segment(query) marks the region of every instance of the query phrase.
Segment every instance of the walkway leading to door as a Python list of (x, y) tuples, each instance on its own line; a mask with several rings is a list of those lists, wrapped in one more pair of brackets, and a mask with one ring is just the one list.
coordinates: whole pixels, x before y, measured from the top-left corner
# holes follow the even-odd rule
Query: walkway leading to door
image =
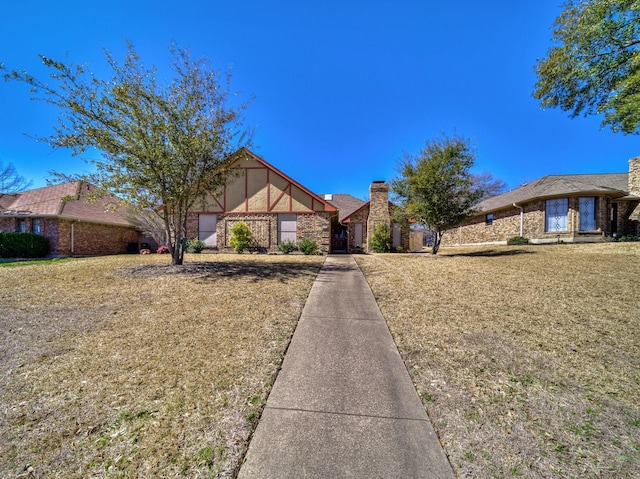
[(351, 256), (328, 256), (312, 288), (280, 371), (249, 447), (245, 462), (239, 471), (239, 478), (435, 478), (439, 479), (454, 478), (453, 473), (364, 276)]

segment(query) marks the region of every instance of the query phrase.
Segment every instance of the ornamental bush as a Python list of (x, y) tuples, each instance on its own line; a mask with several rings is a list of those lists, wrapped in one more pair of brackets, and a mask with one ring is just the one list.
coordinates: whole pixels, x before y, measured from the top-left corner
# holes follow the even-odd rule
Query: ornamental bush
[(41, 235), (29, 232), (5, 232), (0, 234), (0, 257), (9, 258), (41, 258), (46, 256), (49, 251), (49, 247), (47, 239)]
[(507, 245), (524, 245), (528, 244), (529, 240), (528, 238), (520, 236), (516, 236), (511, 238), (507, 241)]
[(302, 238), (297, 246), (299, 250), (306, 255), (315, 255), (320, 254), (320, 252), (316, 242), (308, 238)]
[(249, 248), (253, 242), (252, 233), (250, 229), (247, 224), (243, 221), (238, 221), (229, 229), (232, 235), (230, 239), (229, 238), (229, 243), (237, 253), (242, 253), (244, 250)]
[(194, 253), (198, 254), (202, 252), (206, 246), (205, 242), (196, 238), (195, 238), (188, 241), (187, 252), (192, 253)]
[(285, 254), (288, 254), (298, 249), (298, 247), (293, 241), (289, 240), (284, 240), (279, 243), (278, 247), (279, 251), (280, 251)]
[(169, 246), (163, 245), (159, 247), (158, 247), (156, 252), (158, 253), (156, 254), (169, 254), (170, 252)]
[(379, 253), (385, 253), (391, 251), (392, 242), (391, 235), (392, 233), (390, 225), (386, 223), (379, 223), (375, 228), (371, 240), (370, 246), (373, 251)]
[(616, 240), (619, 242), (635, 242), (640, 241), (640, 237), (632, 235), (625, 235), (620, 237)]

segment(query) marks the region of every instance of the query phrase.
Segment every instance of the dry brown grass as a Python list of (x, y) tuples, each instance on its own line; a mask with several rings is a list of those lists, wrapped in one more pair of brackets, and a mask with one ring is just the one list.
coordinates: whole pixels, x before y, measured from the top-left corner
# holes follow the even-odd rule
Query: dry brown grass
[(253, 426), (266, 399), (309, 290), (322, 262), (322, 257), (286, 256), (188, 255), (185, 268), (167, 266), (168, 255), (93, 258), (61, 263), (0, 268), (0, 477), (230, 477), (236, 469)]
[(632, 478), (640, 475), (640, 244), (614, 244), (465, 248), (443, 248), (440, 255), (391, 255), (357, 256), (357, 260), (369, 282), (457, 474), (462, 478), (515, 477), (591, 477)]

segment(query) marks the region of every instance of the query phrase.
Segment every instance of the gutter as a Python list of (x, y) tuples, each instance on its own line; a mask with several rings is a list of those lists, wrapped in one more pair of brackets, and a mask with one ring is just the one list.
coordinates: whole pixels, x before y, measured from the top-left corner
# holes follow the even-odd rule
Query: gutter
[(513, 203), (512, 206), (516, 208), (520, 209), (520, 232), (519, 236), (522, 237), (523, 237), (523, 225), (524, 209), (523, 207), (518, 205), (515, 203)]

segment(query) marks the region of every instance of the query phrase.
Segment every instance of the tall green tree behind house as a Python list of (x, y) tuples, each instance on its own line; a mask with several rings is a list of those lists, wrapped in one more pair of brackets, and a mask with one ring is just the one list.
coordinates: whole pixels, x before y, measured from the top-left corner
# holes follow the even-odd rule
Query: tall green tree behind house
[(172, 78), (168, 81), (160, 81), (155, 67), (146, 68), (130, 43), (123, 63), (119, 63), (107, 50), (104, 55), (113, 73), (107, 78), (99, 78), (88, 70), (87, 65), (69, 65), (41, 55), (43, 64), (51, 70), (48, 82), (37, 78), (24, 71), (16, 70), (5, 73), (5, 79), (27, 83), (40, 99), (60, 109), (59, 122), (52, 135), (42, 139), (55, 148), (69, 148), (75, 156), (91, 148), (99, 149), (101, 157), (88, 161), (95, 165), (96, 173), (83, 178), (110, 194), (116, 195), (142, 208), (151, 208), (161, 216), (172, 255), (172, 264), (182, 265), (187, 235), (187, 212), (200, 197), (223, 186), (228, 173), (227, 162), (228, 156), (247, 140), (247, 131), (242, 126), (242, 113), (247, 104), (229, 106), (229, 75), (223, 76), (204, 59), (192, 59), (188, 50), (172, 45), (170, 49)]
[(603, 115), (602, 126), (609, 125), (614, 132), (638, 133), (640, 124), (640, 4), (637, 0), (567, 0), (562, 12), (555, 21), (552, 37), (553, 44), (545, 58), (539, 60), (535, 68), (538, 79), (534, 91), (534, 97), (540, 100), (543, 107), (556, 107), (569, 113), (572, 118), (581, 115)]
[(426, 142), (425, 147), (421, 149), (418, 155), (405, 155), (399, 166), (400, 176), (391, 181), (391, 187), (396, 197), (396, 202), (407, 217), (415, 219), (419, 224), (432, 230), (435, 236), (431, 254), (437, 254), (444, 231), (458, 225), (475, 212), (474, 205), (485, 195), (482, 185), (470, 171), (475, 162), (475, 155), (470, 146), (469, 140), (455, 136), (451, 137), (442, 136)]

